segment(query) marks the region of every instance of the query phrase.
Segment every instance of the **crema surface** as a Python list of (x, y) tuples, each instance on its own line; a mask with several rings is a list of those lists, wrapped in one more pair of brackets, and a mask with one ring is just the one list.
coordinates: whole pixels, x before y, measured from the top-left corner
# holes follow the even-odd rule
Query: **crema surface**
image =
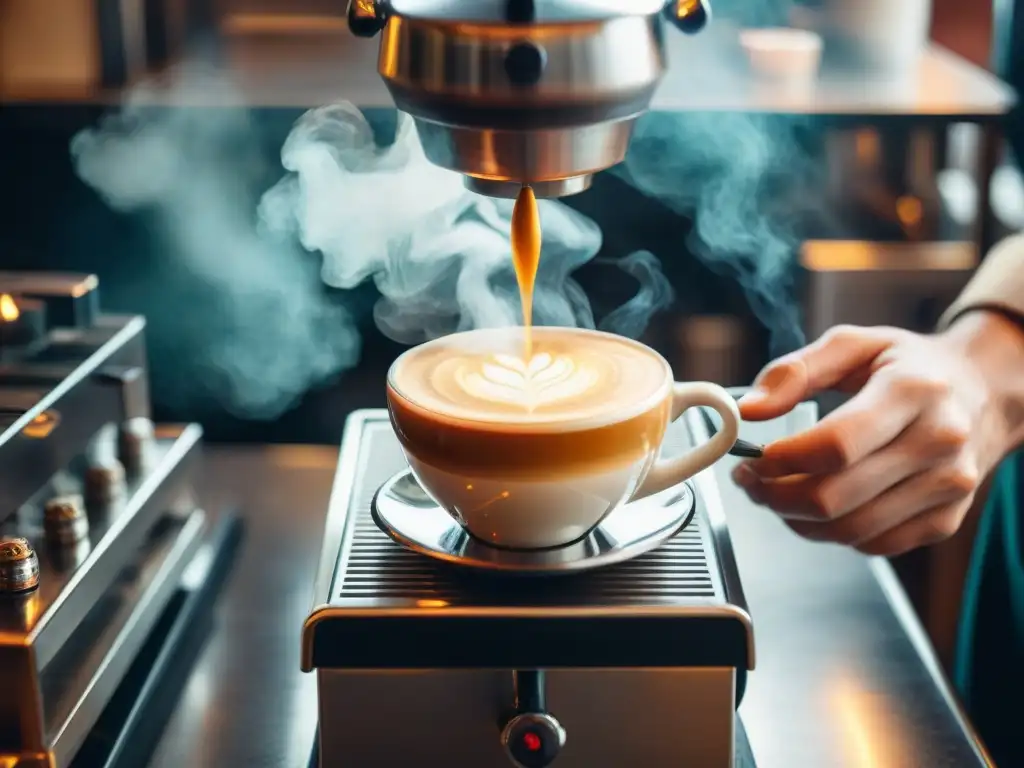
[(455, 420), (513, 424), (574, 422), (605, 423), (627, 418), (656, 403), (670, 378), (663, 359), (642, 346), (613, 335), (554, 328), (535, 328), (533, 332), (533, 356), (525, 361), (523, 353), (523, 328), (477, 331), (449, 336), (423, 345), (408, 352), (395, 364), (390, 382), (399, 394), (419, 407)]

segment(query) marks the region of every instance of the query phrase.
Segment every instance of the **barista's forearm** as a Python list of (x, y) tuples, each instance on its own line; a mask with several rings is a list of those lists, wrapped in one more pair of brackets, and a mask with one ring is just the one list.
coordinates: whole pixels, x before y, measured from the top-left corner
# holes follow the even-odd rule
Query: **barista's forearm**
[[(1024, 235), (1014, 235), (1003, 240), (993, 248), (962, 293), (944, 315), (940, 323), (943, 336), (951, 343), (960, 347), (986, 384), (1002, 423), (997, 427), (1005, 432), (1000, 441), (1006, 452), (1024, 444)], [(997, 425), (977, 425), (977, 428), (996, 428)]]
[(1024, 235), (1015, 235), (1006, 238), (993, 247), (966, 287), (941, 318), (940, 327), (946, 328), (964, 313), (982, 307), (989, 307), (1024, 319)]
[(989, 425), (975, 424), (976, 429), (991, 429), (997, 432), (1000, 452), (1002, 456), (1024, 444), (1024, 314), (1019, 318), (1003, 312), (979, 308), (966, 310), (942, 334), (943, 338), (963, 352), (966, 364), (971, 366), (982, 378), (991, 401), (997, 407), (990, 412), (999, 423)]

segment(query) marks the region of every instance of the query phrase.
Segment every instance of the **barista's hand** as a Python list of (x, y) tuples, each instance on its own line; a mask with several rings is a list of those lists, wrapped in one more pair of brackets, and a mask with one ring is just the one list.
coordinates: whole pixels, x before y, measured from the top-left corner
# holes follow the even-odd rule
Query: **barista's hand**
[(753, 391), (739, 403), (744, 419), (763, 420), (781, 416), (815, 393), (830, 389), (857, 394), (808, 431), (768, 445), (763, 458), (739, 465), (733, 477), (752, 499), (777, 511), (794, 531), (808, 539), (844, 543), (866, 553), (892, 555), (948, 538), (957, 531), (984, 478), (1021, 439), (1024, 412), (1024, 335), (1016, 325), (996, 314), (972, 311), (941, 335), (925, 336), (890, 328), (837, 327), (812, 345), (771, 363), (758, 377)]

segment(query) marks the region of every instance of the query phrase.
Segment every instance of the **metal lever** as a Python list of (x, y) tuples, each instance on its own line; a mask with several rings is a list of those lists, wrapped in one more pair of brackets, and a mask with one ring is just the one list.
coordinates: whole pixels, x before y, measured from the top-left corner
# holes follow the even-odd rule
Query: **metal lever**
[(566, 741), (565, 728), (546, 710), (544, 672), (537, 670), (518, 670), (513, 672), (515, 691), (515, 714), (506, 724), (501, 733), (501, 743), (512, 764), (520, 768), (545, 768), (555, 761)]

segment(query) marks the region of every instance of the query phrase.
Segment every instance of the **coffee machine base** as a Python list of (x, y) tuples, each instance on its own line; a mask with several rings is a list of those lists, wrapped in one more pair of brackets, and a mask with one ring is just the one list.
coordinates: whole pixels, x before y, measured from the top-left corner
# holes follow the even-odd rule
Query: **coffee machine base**
[[(732, 768), (757, 768), (751, 748), (744, 728), (741, 721), (737, 720), (735, 742), (735, 756)], [(327, 768), (327, 764), (320, 763), (319, 732), (318, 732), (313, 746), (307, 768)], [(601, 763), (598, 768), (617, 768), (617, 766), (605, 763)], [(365, 768), (373, 768), (383, 763), (371, 763)], [(354, 765), (354, 763), (342, 763), (342, 765)], [(556, 767), (561, 764), (557, 763), (552, 764)]]
[[(350, 766), (405, 767), (414, 755), (418, 763), (459, 768), (620, 766), (730, 768), (752, 764), (736, 711), (754, 660), (753, 632), (712, 472), (703, 473), (691, 481), (695, 512), (683, 529), (659, 547), (621, 563), (575, 575), (521, 579), (443, 563), (399, 545), (379, 529), (370, 510), (375, 492), (406, 465), (385, 411), (361, 411), (348, 421), (330, 506), (315, 591), (316, 604), (302, 631), (302, 669), (317, 673), (320, 732), (315, 752), (320, 768)], [(692, 442), (682, 423), (673, 426), (665, 452), (684, 451)]]

